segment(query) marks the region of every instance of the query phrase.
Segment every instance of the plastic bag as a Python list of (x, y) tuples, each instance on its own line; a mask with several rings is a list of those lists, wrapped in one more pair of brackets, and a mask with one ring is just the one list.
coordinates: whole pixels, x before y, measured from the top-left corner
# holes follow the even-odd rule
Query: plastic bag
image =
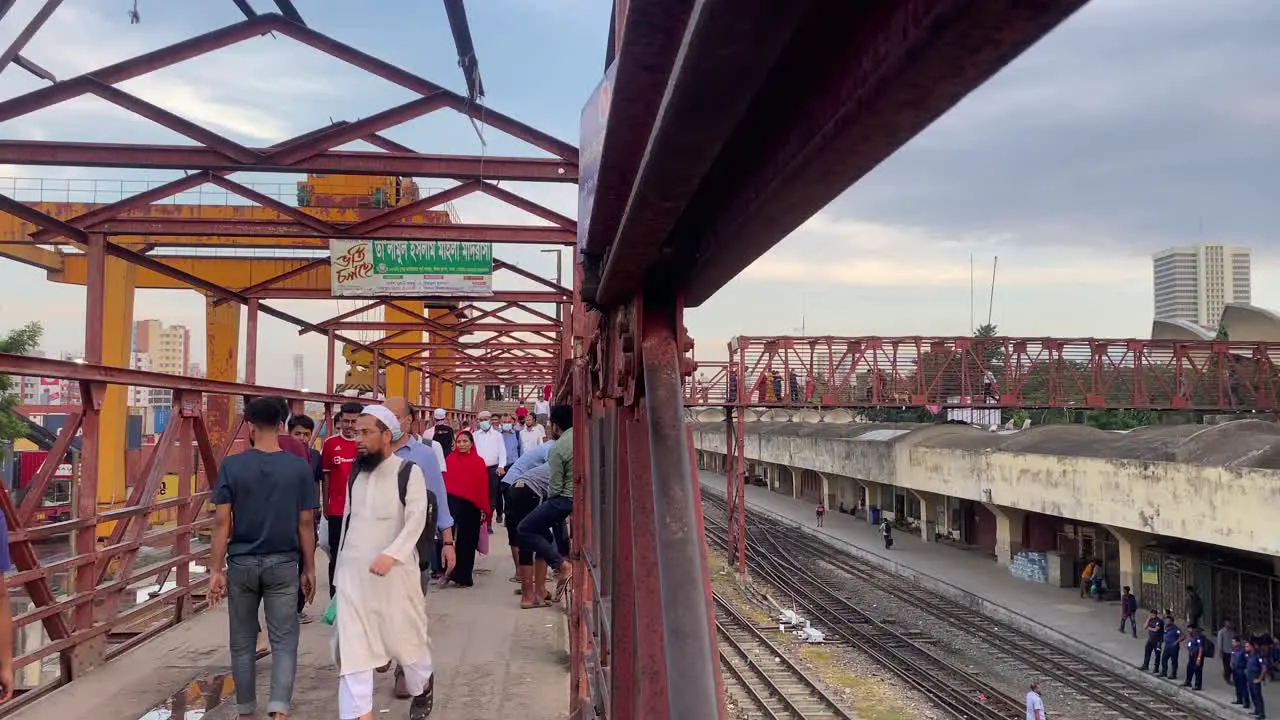
[(317, 548), (324, 550), (328, 554), (333, 554), (330, 547), (329, 528), (329, 524), (326, 519), (319, 523)]
[(479, 554), (487, 556), (489, 554), (490, 546), (490, 528), (483, 524), (480, 529), (479, 539), (477, 547), (477, 551)]
[(336, 622), (337, 602), (338, 602), (336, 597), (330, 599), (330, 601), (322, 617), (322, 621), (327, 625), (333, 626)]

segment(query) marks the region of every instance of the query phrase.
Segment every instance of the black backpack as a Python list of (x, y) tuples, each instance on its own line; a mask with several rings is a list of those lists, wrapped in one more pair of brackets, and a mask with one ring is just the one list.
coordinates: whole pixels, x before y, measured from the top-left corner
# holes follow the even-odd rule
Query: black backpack
[[(427, 517), (423, 530), (416, 543), (419, 571), (427, 570), (430, 566), (434, 553), (434, 547), (438, 514), (438, 504), (434, 493), (427, 489)], [(403, 460), (398, 472), (398, 492), (401, 505), (405, 505), (411, 470), (417, 466), (411, 461)], [(347, 501), (350, 502), (352, 486), (360, 471), (354, 462), (348, 481)], [(343, 531), (344, 538), (349, 530), (350, 516), (348, 511), (347, 519)]]

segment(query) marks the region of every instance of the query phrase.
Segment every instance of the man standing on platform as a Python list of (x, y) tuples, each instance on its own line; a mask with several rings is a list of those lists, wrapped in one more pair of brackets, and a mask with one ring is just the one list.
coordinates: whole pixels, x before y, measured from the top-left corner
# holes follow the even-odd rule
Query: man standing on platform
[(324, 476), (323, 494), (329, 542), (328, 553), (329, 592), (332, 598), (335, 593), (335, 574), (338, 551), (340, 547), (348, 481), (351, 467), (356, 458), (355, 425), (364, 407), (359, 402), (351, 401), (342, 404), (335, 420), (339, 433), (327, 438), (322, 449), (322, 465)]
[(495, 517), (490, 519), (488, 526), (491, 533), (493, 519), (501, 523), (504, 517), (502, 498), (501, 478), (505, 471), (507, 463), (506, 446), (501, 431), (492, 425), (490, 411), (481, 411), (478, 416), (478, 427), (473, 433), (475, 451), (484, 461), (488, 469), (491, 505)]
[(337, 657), (340, 678), (337, 715), (343, 720), (373, 720), (374, 671), (395, 661), (404, 669), (404, 688), (411, 697), (409, 720), (424, 720), (431, 713), (433, 694), (433, 667), (417, 547), (428, 517), (428, 485), (420, 468), (410, 467), (402, 505), (399, 493), (399, 475), (404, 459), (393, 457), (392, 436), (401, 429), (396, 416), (384, 406), (368, 406), (357, 421), (356, 433), (358, 474), (352, 481), (344, 518), (348, 525), (339, 552), (336, 613)]

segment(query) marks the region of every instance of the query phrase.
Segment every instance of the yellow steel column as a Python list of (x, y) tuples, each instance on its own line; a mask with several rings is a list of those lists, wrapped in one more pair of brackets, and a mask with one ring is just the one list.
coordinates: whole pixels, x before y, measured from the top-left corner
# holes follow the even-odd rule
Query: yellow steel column
[[(241, 307), (238, 303), (230, 302), (215, 306), (214, 297), (206, 295), (206, 375), (211, 379), (233, 382), (238, 381), (238, 365)], [(213, 447), (222, 448), (234, 426), (235, 417), (234, 400), (230, 396), (209, 394), (206, 400), (205, 420)]]
[[(97, 490), (98, 503), (100, 511), (121, 507), (127, 502), (126, 452), (128, 411), (128, 386), (107, 384), (101, 411)], [(132, 345), (136, 266), (122, 259), (106, 257), (103, 290), (104, 295), (101, 362), (106, 365), (129, 368)], [(99, 525), (99, 533), (110, 533), (114, 523)]]
[[(430, 403), (433, 408), (441, 408), (452, 409), (456, 408), (455, 391), (456, 385), (451, 382), (444, 381), (432, 376), (430, 383)], [(443, 325), (455, 325), (458, 321), (457, 317), (450, 309), (433, 309), (427, 316)], [(431, 342), (439, 344), (458, 337), (458, 333), (433, 333), (428, 336)], [(436, 349), (428, 352), (432, 357), (441, 358), (449, 358), (454, 356), (455, 351), (447, 349)], [(452, 375), (453, 367), (446, 364), (437, 373), (447, 377)]]
[[(425, 304), (421, 301), (398, 301), (383, 307), (384, 322), (414, 322), (423, 315)], [(406, 368), (389, 362), (385, 365), (386, 378), (385, 397), (405, 397)], [(409, 372), (407, 401), (415, 404), (419, 402), (417, 391), (421, 383), (421, 372), (415, 370)], [(393, 342), (410, 342), (419, 343), (423, 342), (423, 332), (419, 331), (396, 336)], [(386, 351), (383, 355), (388, 358), (399, 359), (411, 355), (416, 351), (399, 349)]]

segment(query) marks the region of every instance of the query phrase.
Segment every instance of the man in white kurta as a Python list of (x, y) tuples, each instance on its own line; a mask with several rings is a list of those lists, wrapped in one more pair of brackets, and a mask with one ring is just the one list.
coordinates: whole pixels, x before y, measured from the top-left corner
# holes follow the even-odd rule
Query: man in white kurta
[(394, 414), (381, 406), (366, 406), (356, 425), (358, 475), (350, 489), (336, 571), (337, 598), (337, 656), (340, 676), (339, 715), (342, 720), (373, 720), (373, 672), (395, 660), (402, 666), (411, 699), (410, 720), (424, 720), (430, 712), (432, 701), (432, 670), (425, 602), (420, 581), (416, 545), (427, 520), (426, 484), (420, 470), (412, 468), (403, 506), (399, 500), (398, 475), (402, 460), (391, 453), (392, 433), (400, 429)]

